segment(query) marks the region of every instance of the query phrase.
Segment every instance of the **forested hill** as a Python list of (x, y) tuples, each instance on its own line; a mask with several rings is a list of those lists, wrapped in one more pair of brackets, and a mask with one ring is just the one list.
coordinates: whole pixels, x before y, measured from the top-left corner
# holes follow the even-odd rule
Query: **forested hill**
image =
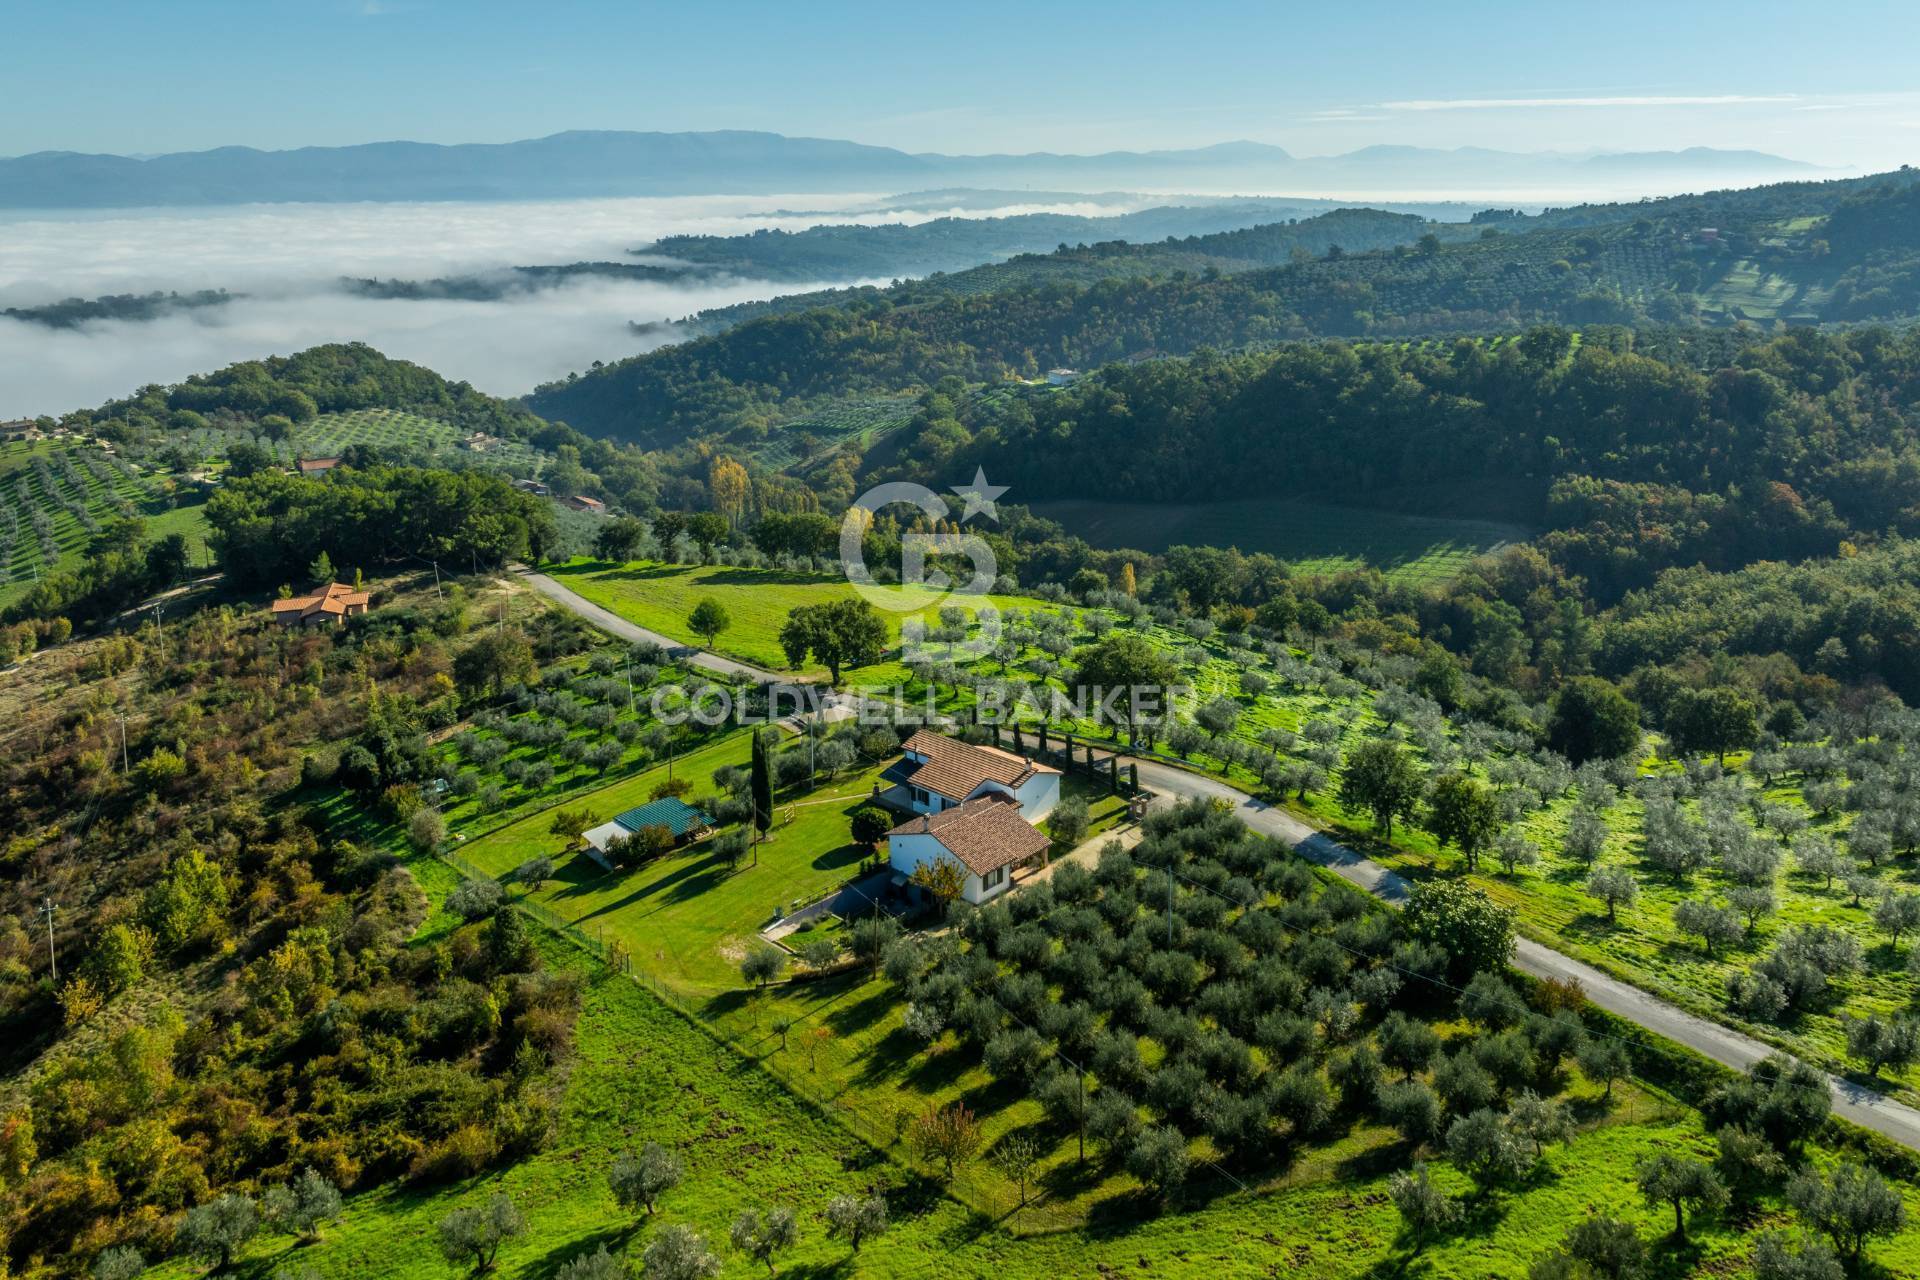
[[(1513, 231), (1494, 221), (1461, 243), (1428, 236), (1363, 253), (1342, 239), (1315, 250), (1295, 239), (1321, 221), (1153, 246), (1101, 245), (995, 265), (948, 277), (836, 295), (832, 306), (772, 316), (540, 388), (529, 401), (535, 411), (593, 433), (656, 444), (776, 419), (811, 401), (851, 393), (910, 389), (948, 375), (982, 381), (1061, 365), (1085, 368), (1146, 355), (1183, 354), (1205, 346), (1230, 349), (1316, 336), (1391, 338), (1523, 330), (1537, 324), (1721, 325), (1905, 320), (1920, 308), (1920, 220), (1909, 216), (1918, 175), (1905, 172), (1870, 183), (1825, 183), (1826, 213), (1773, 219), (1742, 212), (1804, 197), (1737, 193), (1727, 206), (1690, 203), (1597, 226)], [(1310, 259), (1234, 272), (1190, 269), (1233, 253), (1278, 255)], [(1380, 225), (1353, 218), (1341, 230)]]
[[(741, 236), (683, 235), (663, 238), (650, 249), (673, 260), (759, 279), (816, 281), (957, 272), (998, 259), (1027, 254), (1046, 254), (1063, 245), (1122, 240), (1143, 246), (1176, 239), (1203, 253), (1231, 260), (1283, 262), (1286, 254), (1262, 256), (1255, 246), (1270, 242), (1312, 245), (1318, 230), (1345, 231), (1358, 247), (1410, 242), (1430, 228), (1445, 234), (1466, 234), (1462, 224), (1430, 224), (1414, 215), (1370, 210), (1320, 212), (1306, 205), (1275, 198), (1160, 206), (1107, 217), (1038, 213), (989, 218), (948, 217), (919, 223), (824, 224), (798, 231), (762, 230)], [(1257, 228), (1264, 234), (1242, 244), (1230, 237)]]
[(1537, 329), (1513, 341), (1391, 344), (1298, 343), (1251, 355), (1142, 363), (1047, 394), (976, 399), (902, 443), (880, 474), (971, 474), (976, 464), (1030, 501), (1059, 497), (1191, 502), (1282, 492), (1340, 495), (1361, 505), (1414, 494), (1431, 511), (1455, 491), (1500, 495), (1506, 507), (1484, 511), (1548, 528), (1541, 544), (1604, 598), (1648, 584), (1661, 569), (1702, 563), (1714, 568), (1838, 554), (1845, 539), (1920, 534), (1920, 333), (1865, 328), (1833, 334), (1805, 330), (1737, 347), (1707, 366), (1626, 330), (1591, 335), (1577, 346), (1565, 330)]
[(551, 430), (551, 425), (519, 405), (480, 392), (465, 382), (453, 382), (422, 366), (386, 356), (361, 342), (318, 346), (291, 356), (240, 362), (211, 373), (194, 375), (173, 386), (149, 385), (124, 398), (68, 418), (110, 435), (116, 430), (180, 433), (218, 422), (261, 424), (277, 417), (292, 423), (304, 422), (320, 414), (375, 408), (405, 410), (446, 421), (468, 430), (528, 440)]
[[(898, 304), (951, 296), (971, 296), (1025, 286), (1060, 283), (1084, 286), (1115, 277), (1233, 274), (1326, 254), (1337, 245), (1343, 253), (1411, 246), (1427, 234), (1445, 242), (1479, 235), (1479, 230), (1464, 223), (1438, 223), (1414, 215), (1367, 208), (1336, 209), (1302, 219), (1264, 222), (1230, 230), (1140, 240), (1144, 226), (1134, 228), (1133, 238), (1062, 243), (1048, 251), (1022, 252), (995, 263), (978, 254), (968, 269), (934, 273), (886, 291), (869, 286), (820, 290), (742, 303), (699, 313), (687, 327), (696, 334), (712, 334), (753, 319), (841, 305), (885, 295)], [(725, 237), (708, 251), (723, 256), (751, 237)], [(840, 232), (849, 228), (820, 227), (804, 234)], [(869, 270), (865, 274), (894, 274)]]

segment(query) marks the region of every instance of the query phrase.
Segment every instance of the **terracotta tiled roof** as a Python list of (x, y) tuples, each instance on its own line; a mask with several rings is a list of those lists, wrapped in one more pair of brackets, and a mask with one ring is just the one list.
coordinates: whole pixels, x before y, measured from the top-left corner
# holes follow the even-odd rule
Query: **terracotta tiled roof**
[(905, 751), (926, 757), (926, 761), (911, 776), (912, 783), (956, 801), (965, 800), (984, 782), (991, 781), (1016, 789), (1036, 773), (1056, 773), (1060, 771), (998, 748), (964, 743), (926, 730), (915, 732), (904, 746)]
[(332, 583), (319, 593), (272, 601), (271, 611), (275, 617), (293, 613), (302, 620), (317, 615), (343, 616), (352, 608), (365, 609), (369, 604), (370, 592), (356, 591), (344, 584)]
[(307, 474), (331, 470), (340, 464), (340, 459), (336, 457), (304, 459), (298, 460), (297, 467), (302, 474)]
[(939, 813), (917, 817), (893, 829), (888, 836), (930, 834), (973, 874), (982, 876), (1045, 851), (1050, 839), (1020, 816), (1017, 805), (1004, 795), (991, 793)]

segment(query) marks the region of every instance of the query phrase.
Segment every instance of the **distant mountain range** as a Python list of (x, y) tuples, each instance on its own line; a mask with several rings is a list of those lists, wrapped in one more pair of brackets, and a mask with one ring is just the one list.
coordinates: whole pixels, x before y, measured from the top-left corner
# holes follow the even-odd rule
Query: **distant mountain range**
[(485, 200), (613, 196), (875, 191), (946, 186), (1098, 190), (1120, 188), (1356, 195), (1424, 190), (1553, 191), (1721, 186), (1806, 175), (1816, 166), (1763, 153), (1692, 148), (1683, 151), (1584, 155), (1377, 146), (1337, 156), (1301, 158), (1270, 145), (1240, 141), (1193, 149), (1110, 153), (953, 156), (762, 132), (734, 131), (686, 133), (575, 131), (514, 143), (446, 145), (398, 142), (274, 151), (232, 147), (138, 158), (50, 151), (0, 160), (0, 207), (53, 209), (303, 201)]

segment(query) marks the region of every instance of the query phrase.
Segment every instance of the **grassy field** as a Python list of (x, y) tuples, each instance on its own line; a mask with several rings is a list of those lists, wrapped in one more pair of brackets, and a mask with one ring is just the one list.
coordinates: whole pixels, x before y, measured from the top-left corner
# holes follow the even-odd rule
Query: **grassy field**
[[(785, 669), (787, 661), (778, 641), (778, 632), (794, 608), (849, 598), (855, 591), (844, 578), (764, 569), (637, 562), (618, 566), (587, 559), (543, 570), (585, 598), (633, 622), (689, 645), (705, 645), (685, 621), (697, 602), (711, 596), (727, 610), (732, 625), (717, 638), (714, 648), (719, 653), (770, 669)], [(863, 682), (892, 683), (905, 677), (896, 663), (861, 669)], [(916, 613), (905, 610), (884, 613), (892, 640), (897, 642), (902, 621)], [(1002, 609), (1034, 602), (991, 595), (985, 599)], [(931, 603), (920, 605), (920, 614), (932, 612)], [(912, 596), (903, 596), (904, 604), (919, 603)], [(821, 674), (823, 669), (810, 669), (807, 674)]]
[(176, 506), (150, 478), (93, 446), (54, 440), (0, 444), (0, 608), (24, 594), (38, 576), (77, 565), (94, 534), (119, 519), (142, 518), (151, 537), (180, 533), (187, 537), (191, 564), (208, 563), (203, 510), (199, 504)]
[[(1411, 1258), (1386, 1195), (1381, 1148), (1364, 1133), (1351, 1135), (1336, 1158), (1300, 1165), (1267, 1190), (1205, 1185), (1183, 1211), (1163, 1213), (1129, 1200), (1096, 1226), (1042, 1234), (1022, 1233), (1026, 1211), (981, 1215), (944, 1196), (912, 1171), (871, 1150), (821, 1110), (782, 1087), (765, 1058), (744, 1057), (656, 999), (639, 984), (601, 973), (589, 985), (578, 1032), (578, 1053), (551, 1146), (501, 1172), (448, 1188), (391, 1188), (349, 1199), (346, 1215), (314, 1246), (298, 1247), (286, 1236), (265, 1236), (246, 1251), (229, 1274), (265, 1280), (279, 1267), (310, 1266), (322, 1277), (442, 1278), (455, 1273), (436, 1250), (436, 1223), (454, 1208), (505, 1191), (527, 1216), (528, 1231), (502, 1249), (497, 1276), (549, 1278), (566, 1261), (602, 1245), (633, 1260), (665, 1225), (688, 1222), (724, 1252), (726, 1229), (741, 1208), (782, 1204), (799, 1213), (800, 1243), (779, 1261), (782, 1274), (801, 1277), (990, 1277), (994, 1280), (1047, 1280), (1066, 1275), (1283, 1275), (1322, 1279), (1403, 1276), (1445, 1280), (1522, 1275), (1529, 1260), (1588, 1212), (1616, 1212), (1657, 1233), (1669, 1218), (1641, 1206), (1628, 1174), (1635, 1160), (1658, 1152), (1706, 1152), (1710, 1146), (1691, 1112), (1628, 1089), (1606, 1123), (1582, 1130), (1531, 1182), (1478, 1206), (1463, 1229)], [(616, 1153), (652, 1139), (680, 1153), (688, 1175), (649, 1219), (632, 1220), (614, 1204), (603, 1178)], [(1706, 1221), (1686, 1249), (1655, 1247), (1659, 1276), (1737, 1272), (1751, 1233), (1743, 1227)], [(855, 1255), (827, 1236), (820, 1214), (828, 1197), (875, 1190), (887, 1193), (891, 1228)], [(1920, 1233), (1911, 1230), (1874, 1251), (1897, 1275), (1920, 1264)], [(437, 900), (450, 888), (450, 874), (429, 864), (415, 868)], [(197, 1266), (171, 1260), (150, 1273), (171, 1280), (201, 1274)], [(585, 958), (547, 942), (544, 950), (557, 966), (582, 966)], [(1465, 1190), (1464, 1180), (1440, 1166), (1435, 1177), (1451, 1193)], [(735, 1256), (723, 1276), (758, 1274), (752, 1261)]]
[(1098, 547), (1128, 547), (1157, 553), (1173, 545), (1235, 546), (1243, 552), (1269, 552), (1308, 574), (1372, 566), (1398, 581), (1438, 582), (1457, 574), (1470, 559), (1529, 536), (1527, 529), (1511, 524), (1415, 516), (1277, 497), (1232, 500), (1206, 504), (1145, 504), (1073, 500), (1033, 505), (1036, 514), (1054, 520)]
[[(486, 873), (499, 877), (530, 857), (555, 856), (558, 875), (531, 897), (592, 936), (620, 942), (655, 979), (666, 983), (685, 999), (702, 999), (739, 987), (738, 963), (760, 929), (782, 912), (816, 899), (858, 871), (863, 852), (848, 839), (849, 814), (869, 798), (881, 766), (869, 764), (803, 797), (777, 798), (776, 824), (766, 840), (734, 871), (712, 854), (711, 841), (699, 842), (637, 870), (606, 871), (584, 852), (560, 856), (564, 840), (547, 832), (548, 822), (539, 814), (466, 844), (460, 856)], [(664, 764), (604, 790), (574, 798), (569, 807), (586, 806), (599, 823), (644, 801), (667, 776)], [(745, 765), (750, 753), (749, 735), (743, 730), (677, 765), (681, 776), (696, 780), (696, 797), (709, 790), (707, 776), (723, 765)]]
[[(1686, 1246), (1665, 1238), (1671, 1214), (1642, 1205), (1633, 1180), (1634, 1163), (1653, 1154), (1711, 1154), (1698, 1115), (1649, 1087), (1623, 1082), (1603, 1104), (1598, 1087), (1569, 1072), (1567, 1096), (1579, 1129), (1523, 1182), (1468, 1202), (1466, 1222), (1412, 1257), (1385, 1186), (1410, 1155), (1391, 1131), (1348, 1119), (1287, 1163), (1233, 1174), (1202, 1167), (1181, 1203), (1165, 1210), (1145, 1199), (1127, 1173), (1080, 1165), (1067, 1138), (1043, 1126), (1037, 1102), (989, 1076), (976, 1054), (947, 1041), (928, 1053), (904, 1033), (899, 991), (864, 971), (746, 991), (736, 964), (774, 913), (835, 886), (856, 868), (861, 854), (847, 842), (847, 815), (871, 790), (876, 762), (865, 762), (809, 795), (782, 796), (773, 838), (733, 870), (699, 844), (637, 869), (607, 874), (585, 857), (558, 857), (558, 872), (530, 901), (592, 938), (624, 944), (632, 976), (609, 974), (539, 929), (551, 961), (593, 972), (553, 1143), (498, 1173), (450, 1187), (392, 1187), (355, 1198), (322, 1243), (296, 1249), (285, 1236), (264, 1235), (233, 1270), (254, 1280), (297, 1262), (324, 1276), (446, 1276), (434, 1231), (446, 1212), (504, 1190), (526, 1214), (529, 1230), (502, 1250), (498, 1275), (547, 1278), (569, 1259), (602, 1244), (633, 1261), (665, 1225), (691, 1223), (726, 1256), (724, 1276), (757, 1274), (754, 1263), (725, 1249), (726, 1229), (739, 1210), (781, 1204), (798, 1212), (802, 1239), (780, 1270), (801, 1277), (992, 1276), (997, 1280), (1083, 1275), (1285, 1274), (1312, 1277), (1515, 1277), (1583, 1215), (1606, 1211), (1634, 1221), (1652, 1248), (1653, 1276), (1741, 1274), (1756, 1230), (1791, 1221), (1776, 1199), (1749, 1220), (1699, 1219)], [(1012, 1184), (985, 1160), (964, 1167), (946, 1193), (908, 1155), (901, 1128), (926, 1105), (964, 1099), (984, 1118), (989, 1142), (1024, 1132), (1046, 1144), (1034, 1202), (1020, 1207)], [(457, 821), (459, 861), (498, 876), (532, 856), (561, 852), (540, 796), (493, 830), (478, 818)], [(624, 1216), (607, 1192), (604, 1172), (618, 1151), (651, 1139), (675, 1148), (689, 1172), (651, 1219)], [(1340, 685), (1265, 694), (1235, 734), (1347, 712), (1355, 739), (1381, 727), (1365, 691)], [(821, 1213), (829, 1196), (851, 1191), (885, 1193), (893, 1227), (854, 1256), (827, 1235)], [(603, 818), (649, 796), (667, 769), (658, 763), (599, 788), (580, 778), (552, 798)], [(746, 760), (747, 735), (736, 731), (674, 761), (702, 795), (713, 768)], [(1218, 646), (1199, 664), (1190, 641), (1161, 626), (1145, 629), (1217, 691), (1231, 666)], [(1893, 1275), (1920, 1268), (1920, 1231), (1912, 1228), (1873, 1251)], [(458, 879), (447, 863), (406, 855), (437, 904)], [(397, 829), (372, 821), (337, 827), (363, 842), (404, 848)], [(1467, 1181), (1438, 1158), (1433, 1176), (1450, 1193), (1466, 1195)], [(423, 933), (435, 937), (453, 924), (437, 909)], [(1340, 819), (1317, 795), (1307, 805), (1324, 820)], [(182, 1278), (195, 1272), (172, 1261), (155, 1274)]]

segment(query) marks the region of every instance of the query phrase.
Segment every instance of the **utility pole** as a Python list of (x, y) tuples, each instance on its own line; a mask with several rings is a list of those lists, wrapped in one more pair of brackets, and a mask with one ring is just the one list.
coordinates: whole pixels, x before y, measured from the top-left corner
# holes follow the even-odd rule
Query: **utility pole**
[(440, 577), (437, 560), (434, 560), (433, 565), (435, 578), (436, 594), (436, 600), (442, 600)]
[(54, 917), (58, 909), (48, 896), (43, 902), (40, 912), (46, 919), (49, 953), (50, 975), (53, 982), (58, 983), (57, 959), (54, 935)]
[(1078, 1090), (1078, 1104), (1076, 1113), (1078, 1120), (1078, 1160), (1084, 1164), (1085, 1158), (1085, 1074), (1085, 1070), (1076, 1064), (1076, 1082)]
[(122, 714), (119, 718), (122, 731), (123, 769), (123, 775), (130, 772), (128, 741), (128, 733), (126, 716)]

